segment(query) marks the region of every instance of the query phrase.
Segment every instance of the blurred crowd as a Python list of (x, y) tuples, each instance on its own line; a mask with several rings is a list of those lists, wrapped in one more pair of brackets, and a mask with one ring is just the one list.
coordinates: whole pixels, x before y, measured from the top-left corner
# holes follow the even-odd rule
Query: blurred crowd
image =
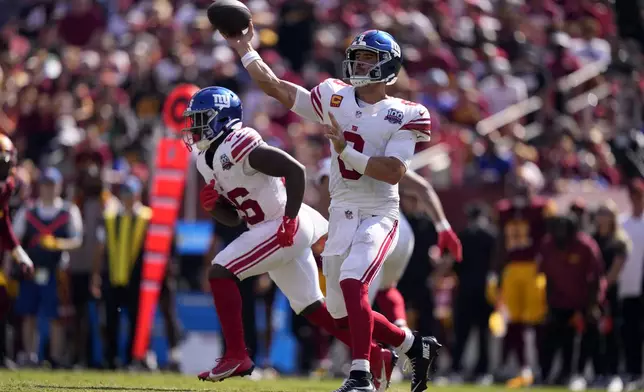
[[(310, 88), (329, 77), (337, 77), (347, 44), (356, 32), (376, 28), (391, 32), (403, 50), (404, 70), (390, 94), (424, 104), (432, 113), (432, 142), (417, 151), (436, 145), (446, 146), (450, 165), (429, 165), (418, 170), (440, 188), (500, 184), (518, 168), (545, 192), (566, 192), (561, 180), (584, 181), (596, 187), (620, 186), (644, 175), (644, 138), (642, 126), (644, 32), (636, 2), (589, 0), (320, 0), (247, 0), (257, 32), (255, 46), (279, 77)], [(69, 266), (79, 287), (94, 287), (94, 248), (100, 240), (97, 232), (105, 205), (134, 193), (144, 201), (157, 140), (170, 133), (161, 116), (164, 100), (177, 84), (220, 85), (239, 93), (244, 104), (244, 122), (258, 130), (269, 144), (285, 149), (315, 173), (319, 161), (330, 153), (318, 125), (303, 121), (253, 86), (235, 54), (218, 33), (213, 33), (204, 10), (211, 0), (27, 0), (5, 4), (0, 19), (0, 131), (10, 136), (19, 149), (19, 192), (14, 201), (16, 211), (28, 197), (39, 196), (43, 180), (58, 183), (57, 175), (46, 176), (46, 167), (60, 172), (60, 197), (76, 205), (83, 220), (83, 244), (72, 253)], [(443, 276), (432, 280), (431, 302), (437, 305), (416, 310), (419, 319), (435, 319), (452, 313), (455, 282), (448, 268), (440, 268), (439, 276), (422, 266), (422, 277)], [(530, 97), (540, 98), (540, 108), (520, 118), (489, 129), (480, 127), (482, 120)], [(434, 238), (432, 225), (425, 217), (418, 217), (415, 264), (431, 267), (428, 251)], [(265, 298), (269, 309), (274, 289), (262, 276), (247, 283), (246, 296)], [(208, 260), (212, 254), (242, 231), (218, 228)], [(170, 272), (170, 284), (199, 290), (200, 281)], [(593, 66), (601, 70), (578, 82), (565, 77)], [(83, 306), (98, 294), (96, 290), (86, 294), (72, 306)], [(307, 202), (315, 204), (318, 196), (315, 185), (307, 188)], [(166, 312), (173, 337), (177, 335), (171, 310)], [(314, 357), (324, 358), (326, 352), (308, 347)], [(451, 325), (445, 322), (445, 340), (450, 341)], [(608, 93), (582, 95), (603, 87)], [(84, 361), (82, 350), (70, 362)], [(596, 374), (611, 375), (616, 372), (595, 369)], [(478, 376), (491, 371), (481, 364)], [(20, 362), (33, 363), (37, 359), (26, 356)], [(569, 104), (581, 95), (582, 105)], [(414, 207), (404, 212), (414, 216)]]

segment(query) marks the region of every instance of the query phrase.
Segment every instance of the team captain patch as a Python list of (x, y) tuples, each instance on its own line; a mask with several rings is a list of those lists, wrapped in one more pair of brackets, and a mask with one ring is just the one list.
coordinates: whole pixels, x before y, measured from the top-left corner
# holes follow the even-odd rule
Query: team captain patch
[(333, 94), (330, 100), (330, 106), (332, 107), (336, 107), (336, 108), (340, 106), (343, 99), (343, 96), (335, 94)]

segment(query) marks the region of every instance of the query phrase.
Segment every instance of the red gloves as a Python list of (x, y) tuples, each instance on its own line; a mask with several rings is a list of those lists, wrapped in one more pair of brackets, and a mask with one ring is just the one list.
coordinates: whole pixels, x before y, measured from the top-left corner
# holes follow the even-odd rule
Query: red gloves
[(276, 235), (278, 243), (281, 247), (288, 247), (292, 246), (294, 242), (294, 238), (297, 230), (297, 218), (291, 218), (284, 215), (283, 221), (278, 230)]
[(202, 206), (206, 211), (210, 212), (214, 209), (216, 201), (219, 197), (219, 193), (214, 189), (215, 185), (215, 181), (213, 178), (200, 192), (200, 201)]
[(456, 234), (451, 227), (447, 221), (437, 223), (436, 227), (438, 234), (438, 246), (441, 252), (445, 249), (447, 249), (457, 262), (462, 261), (462, 246), (460, 241)]

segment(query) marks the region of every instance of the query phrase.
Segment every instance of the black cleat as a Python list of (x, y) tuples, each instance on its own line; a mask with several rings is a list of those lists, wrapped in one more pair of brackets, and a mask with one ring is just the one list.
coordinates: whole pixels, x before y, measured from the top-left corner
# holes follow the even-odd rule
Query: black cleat
[(344, 382), (341, 387), (333, 392), (377, 392), (372, 381), (371, 374), (367, 372), (355, 371), (351, 371), (349, 377)]
[(439, 351), (442, 346), (434, 336), (421, 336), (417, 333), (414, 333), (415, 339), (411, 348), (406, 354), (408, 358), (408, 362), (411, 367), (412, 380), (411, 381), (411, 392), (418, 392), (426, 390), (430, 372), (434, 370), (435, 361), (438, 356)]

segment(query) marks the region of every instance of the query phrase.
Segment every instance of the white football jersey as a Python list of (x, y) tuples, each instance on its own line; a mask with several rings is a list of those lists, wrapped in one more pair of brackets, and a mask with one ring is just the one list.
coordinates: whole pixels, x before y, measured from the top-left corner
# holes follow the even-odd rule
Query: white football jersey
[[(357, 103), (355, 88), (337, 79), (327, 79), (311, 91), (311, 102), (318, 122), (331, 125), (328, 113), (332, 112), (339, 125), (343, 128), (346, 141), (356, 150), (370, 157), (383, 156), (392, 156), (398, 158), (407, 166), (414, 152), (415, 141), (429, 141), (431, 124), (429, 112), (424, 106), (397, 98), (389, 97), (373, 105)], [(398, 185), (392, 185), (361, 174), (340, 159), (337, 153), (332, 149), (329, 189), (331, 196), (331, 208), (354, 207), (368, 214), (388, 216), (397, 220), (399, 213), (399, 200)]]
[(287, 198), (283, 179), (266, 175), (252, 168), (247, 160), (251, 151), (265, 143), (257, 131), (251, 128), (241, 128), (230, 133), (218, 147), (214, 153), (207, 151), (199, 153), (196, 163), (198, 169), (207, 184), (214, 178), (216, 183), (215, 188), (221, 195), (235, 206), (240, 217), (251, 227), (266, 221), (282, 219)]

